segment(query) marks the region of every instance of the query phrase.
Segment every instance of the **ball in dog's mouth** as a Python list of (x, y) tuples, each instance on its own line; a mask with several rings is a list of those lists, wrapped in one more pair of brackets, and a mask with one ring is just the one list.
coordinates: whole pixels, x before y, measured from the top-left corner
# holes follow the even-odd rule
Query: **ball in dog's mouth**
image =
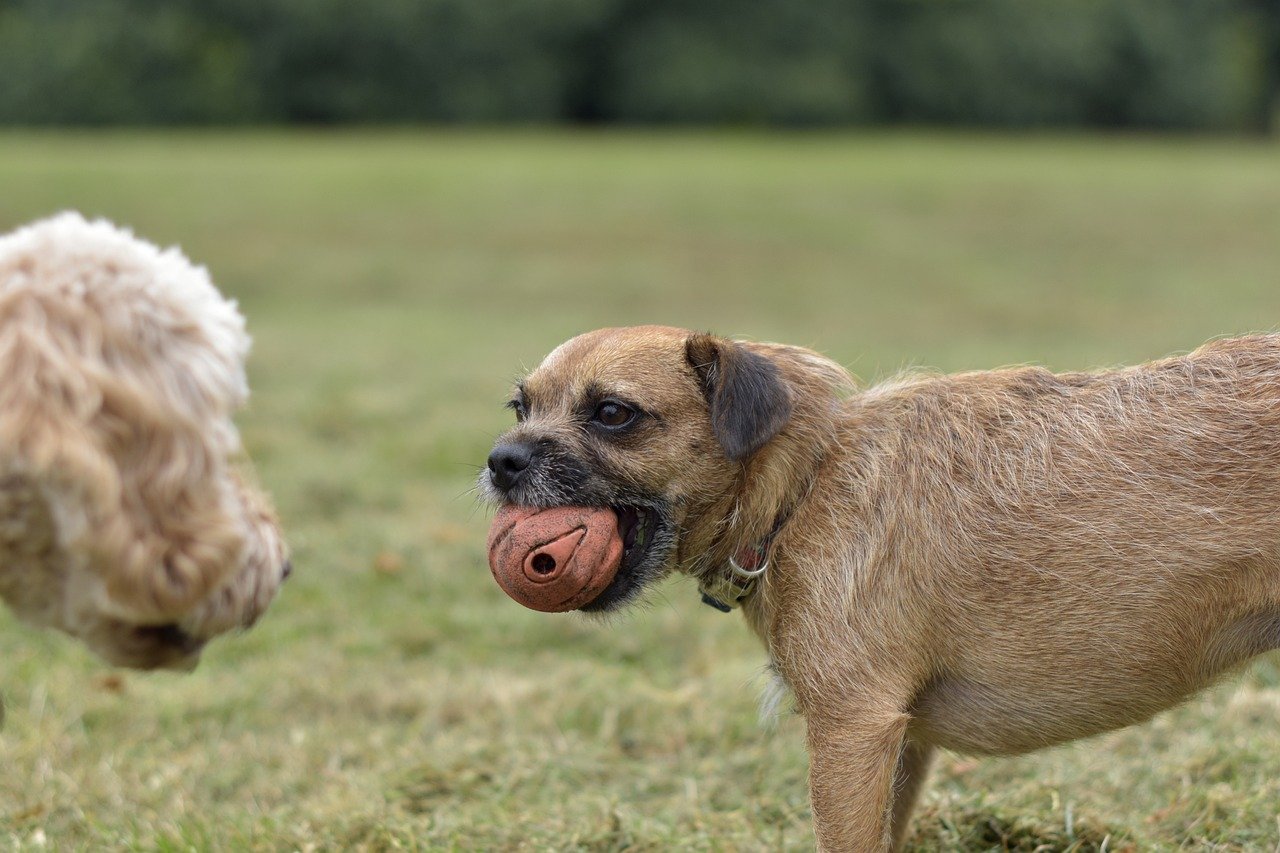
[(622, 518), (629, 513), (606, 508), (566, 506), (543, 509), (510, 505), (500, 509), (493, 521), (488, 539), (489, 564), (495, 580), (512, 599), (529, 608), (545, 612), (562, 612), (577, 609), (588, 604), (601, 594), (615, 578), (628, 548), (627, 538), (635, 539), (638, 518)]

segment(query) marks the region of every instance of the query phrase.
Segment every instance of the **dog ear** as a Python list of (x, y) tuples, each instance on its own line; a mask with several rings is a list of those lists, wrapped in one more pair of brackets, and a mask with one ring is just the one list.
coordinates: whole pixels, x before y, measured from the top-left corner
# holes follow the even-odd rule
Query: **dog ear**
[(793, 406), (790, 390), (780, 371), (771, 359), (753, 351), (745, 345), (707, 334), (695, 334), (686, 340), (686, 359), (696, 374), (709, 407), (713, 430), (727, 457), (733, 461), (740, 461), (754, 454), (783, 429), (792, 414)]

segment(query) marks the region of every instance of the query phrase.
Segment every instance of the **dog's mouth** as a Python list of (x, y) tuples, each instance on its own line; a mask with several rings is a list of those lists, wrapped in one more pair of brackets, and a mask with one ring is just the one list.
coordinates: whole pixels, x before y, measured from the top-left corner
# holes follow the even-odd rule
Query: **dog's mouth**
[(634, 597), (647, 582), (658, 575), (664, 561), (662, 543), (669, 541), (669, 526), (661, 510), (651, 506), (628, 505), (611, 507), (616, 515), (618, 532), (623, 544), (623, 554), (620, 566), (614, 579), (597, 597), (578, 609), (588, 612), (602, 612), (614, 609)]
[(620, 571), (635, 565), (642, 560), (653, 542), (652, 529), (653, 512), (640, 507), (615, 507), (614, 511), (618, 519), (618, 531), (623, 543), (624, 549)]
[(133, 629), (134, 635), (139, 641), (184, 652), (192, 652), (198, 650), (203, 642), (196, 639), (176, 623), (169, 623), (160, 625), (140, 626)]
[(205, 640), (194, 636), (175, 623), (136, 626), (131, 629), (126, 649), (122, 649), (129, 659), (116, 662), (132, 667), (145, 669), (162, 668), (190, 669), (194, 664), (196, 657), (205, 645)]

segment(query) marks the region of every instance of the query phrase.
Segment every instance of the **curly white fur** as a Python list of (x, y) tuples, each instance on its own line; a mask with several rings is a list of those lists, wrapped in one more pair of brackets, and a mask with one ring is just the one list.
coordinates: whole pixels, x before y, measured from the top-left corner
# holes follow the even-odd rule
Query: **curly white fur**
[(244, 483), (231, 461), (241, 450), (231, 416), (249, 395), (243, 365), (250, 344), (239, 309), (216, 290), (204, 268), (195, 266), (175, 247), (164, 251), (107, 222), (65, 213), (0, 237), (0, 550), (0, 594), (22, 618), (74, 634), (112, 663), (142, 667), (191, 665), (204, 642), (213, 635), (252, 622), (267, 605), (287, 571), (287, 555), (273, 511), (264, 495)]

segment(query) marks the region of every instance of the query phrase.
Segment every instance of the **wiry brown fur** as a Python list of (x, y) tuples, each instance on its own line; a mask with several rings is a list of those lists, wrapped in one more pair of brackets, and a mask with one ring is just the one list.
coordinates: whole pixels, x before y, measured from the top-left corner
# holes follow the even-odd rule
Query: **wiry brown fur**
[(0, 238), (0, 595), (24, 619), (70, 632), (113, 663), (141, 667), (190, 665), (205, 639), (253, 621), (269, 602), (284, 573), (286, 555), (275, 516), (265, 496), (242, 480), (233, 462), (240, 444), (230, 417), (247, 396), (242, 363), (248, 344), (236, 307), (219, 296), (205, 275), (174, 250), (163, 253), (104, 222), (90, 223), (68, 213)]
[[(1261, 335), (1213, 342), (1190, 354), (1111, 372), (1058, 374), (1031, 367), (950, 375), (914, 375), (846, 395), (851, 379), (838, 365), (801, 348), (710, 339), (677, 329), (646, 327), (590, 333), (563, 346), (525, 381), (560, 416), (555, 429), (567, 429), (573, 396), (587, 385), (633, 389), (670, 427), (607, 455), (610, 475), (638, 481), (679, 507), (678, 534), (666, 568), (696, 574), (718, 571), (736, 550), (765, 536), (779, 517), (787, 519), (772, 547), (772, 566), (743, 608), (806, 719), (812, 760), (811, 789), (819, 844), (831, 850), (880, 850), (899, 845), (934, 747), (982, 753), (1018, 753), (1132, 724), (1176, 704), (1249, 658), (1280, 645), (1280, 335)], [(711, 418), (715, 394), (705, 386), (705, 353), (737, 346), (773, 361), (793, 411), (756, 453), (733, 462)]]

